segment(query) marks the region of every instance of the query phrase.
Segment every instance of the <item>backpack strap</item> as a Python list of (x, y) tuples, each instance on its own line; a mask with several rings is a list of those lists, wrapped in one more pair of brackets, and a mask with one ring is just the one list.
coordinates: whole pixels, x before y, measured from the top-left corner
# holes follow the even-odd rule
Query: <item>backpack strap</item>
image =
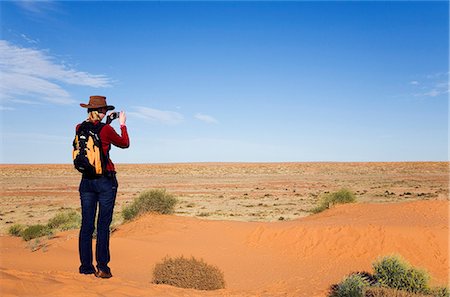
[(78, 129), (81, 129), (93, 131), (94, 133), (99, 134), (102, 129), (106, 124), (104, 123), (99, 122), (98, 124), (93, 124), (93, 123), (89, 121), (85, 121), (81, 123)]
[(107, 151), (105, 156), (103, 149), (102, 141), (100, 137), (100, 133), (101, 131), (107, 124), (101, 122), (96, 125), (97, 131), (96, 133), (98, 134), (100, 142), (101, 152), (102, 161), (103, 169), (103, 175), (108, 175), (107, 166), (109, 162), (109, 148)]

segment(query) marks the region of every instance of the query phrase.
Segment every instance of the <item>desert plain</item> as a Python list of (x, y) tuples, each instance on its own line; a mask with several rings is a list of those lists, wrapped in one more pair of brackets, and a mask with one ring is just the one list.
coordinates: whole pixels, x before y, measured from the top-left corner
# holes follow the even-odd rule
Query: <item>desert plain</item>
[[(69, 209), (80, 210), (78, 188), (80, 175), (70, 164), (36, 165), (0, 165), (1, 186), (0, 193), (0, 296), (326, 296), (329, 286), (354, 271), (371, 271), (371, 265), (377, 258), (397, 253), (414, 265), (425, 269), (430, 273), (433, 285), (449, 285), (449, 250), (448, 246), (449, 226), (449, 164), (445, 162), (318, 163), (193, 163), (171, 164), (116, 164), (119, 186), (111, 239), (111, 266), (114, 278), (106, 280), (78, 274), (78, 230), (65, 231), (39, 241), (39, 248), (32, 248), (33, 243), (8, 235), (8, 228), (14, 224), (44, 224), (58, 212)], [(166, 256), (182, 256), (195, 257), (220, 268), (225, 276), (226, 288), (215, 291), (202, 291), (152, 284), (152, 269)], [(145, 189), (165, 189), (179, 199), (174, 215), (145, 215), (129, 223), (122, 223), (121, 210)], [(336, 206), (317, 215), (310, 212), (323, 194), (341, 189), (349, 189), (357, 195), (357, 203)]]

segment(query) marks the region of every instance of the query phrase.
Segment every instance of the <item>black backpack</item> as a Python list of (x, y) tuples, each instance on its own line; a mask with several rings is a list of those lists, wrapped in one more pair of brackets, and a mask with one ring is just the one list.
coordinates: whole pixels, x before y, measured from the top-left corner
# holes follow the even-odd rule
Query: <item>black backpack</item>
[(79, 127), (76, 133), (73, 143), (73, 152), (72, 152), (74, 167), (86, 177), (98, 177), (106, 174), (106, 169), (107, 159), (103, 152), (101, 140), (99, 136), (101, 129), (106, 125), (103, 123), (99, 123), (96, 125), (88, 121), (84, 121)]

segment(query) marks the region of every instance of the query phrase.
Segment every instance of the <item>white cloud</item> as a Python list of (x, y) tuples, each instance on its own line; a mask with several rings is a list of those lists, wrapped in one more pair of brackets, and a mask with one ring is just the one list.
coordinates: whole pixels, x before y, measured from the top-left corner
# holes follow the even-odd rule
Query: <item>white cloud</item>
[(450, 89), (449, 85), (448, 78), (449, 73), (441, 72), (443, 73), (438, 73), (427, 75), (425, 79), (421, 82), (417, 81), (411, 81), (410, 84), (415, 86), (416, 91), (413, 95), (417, 97), (435, 97), (448, 94)]
[(437, 83), (436, 86), (439, 89), (446, 91), (448, 93), (450, 89), (450, 81), (446, 81), (446, 82)]
[(195, 118), (204, 122), (211, 124), (217, 124), (218, 122), (215, 118), (209, 115), (201, 114), (202, 113), (197, 113), (195, 116)]
[(24, 34), (20, 34), (21, 37), (29, 43), (34, 44), (38, 44), (39, 42), (39, 40), (35, 40), (31, 38)]
[(436, 83), (436, 84), (431, 87), (432, 88), (427, 88), (425, 92), (421, 93), (415, 94), (416, 96), (425, 97), (436, 97), (442, 95), (448, 94), (449, 92), (449, 87), (448, 83)]
[(422, 94), (423, 96), (434, 97), (435, 97), (441, 94), (442, 93), (438, 90), (434, 89), (432, 90)]
[(53, 12), (58, 11), (58, 5), (57, 1), (47, 1), (43, 0), (37, 1), (27, 0), (23, 0), (21, 1), (14, 1), (14, 5), (15, 4), (28, 13), (35, 15), (41, 15), (46, 14), (49, 12)]
[(170, 125), (174, 125), (182, 122), (184, 118), (180, 113), (171, 111), (164, 111), (146, 107), (138, 106), (134, 106), (135, 111), (128, 112), (130, 115), (149, 120), (154, 121), (161, 123)]
[(0, 78), (2, 82), (0, 86), (0, 98), (5, 101), (16, 99), (23, 99), (27, 101), (34, 100), (43, 101), (60, 104), (69, 104), (74, 102), (69, 93), (63, 87), (61, 83), (99, 88), (111, 86), (111, 81), (106, 75), (95, 75), (70, 68), (63, 64), (57, 62), (55, 58), (49, 55), (48, 51), (19, 47), (4, 40), (0, 40)]

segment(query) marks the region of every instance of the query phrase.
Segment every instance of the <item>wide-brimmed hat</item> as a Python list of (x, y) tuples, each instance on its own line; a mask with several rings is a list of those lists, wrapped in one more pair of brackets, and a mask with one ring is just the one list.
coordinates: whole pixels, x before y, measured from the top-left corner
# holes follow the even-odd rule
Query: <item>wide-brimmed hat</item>
[(115, 108), (114, 106), (108, 105), (107, 106), (106, 97), (104, 96), (100, 96), (96, 95), (94, 96), (90, 96), (89, 102), (88, 104), (80, 103), (80, 106), (84, 108), (92, 109), (96, 109), (105, 108), (108, 110), (114, 110)]

